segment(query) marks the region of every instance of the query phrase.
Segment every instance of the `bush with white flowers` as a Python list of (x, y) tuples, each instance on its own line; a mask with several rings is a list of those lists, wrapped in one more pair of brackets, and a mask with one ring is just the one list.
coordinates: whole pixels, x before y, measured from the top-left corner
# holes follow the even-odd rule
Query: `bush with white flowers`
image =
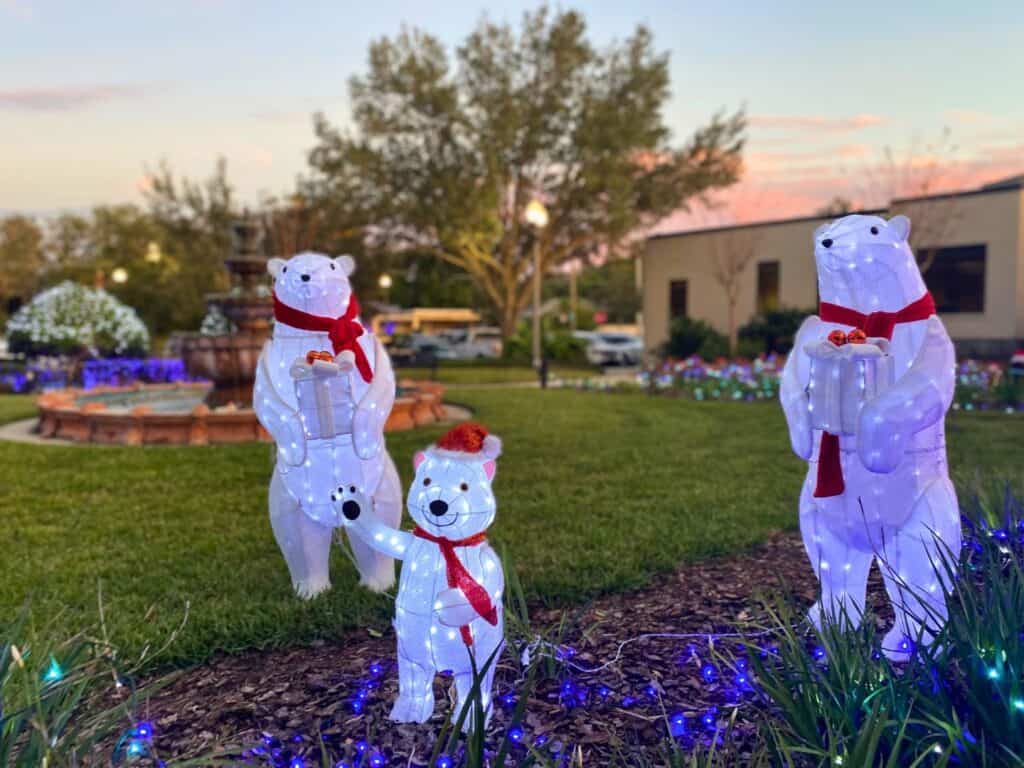
[(71, 354), (83, 352), (96, 356), (141, 354), (147, 351), (150, 342), (148, 330), (133, 309), (119, 301), (104, 290), (89, 288), (69, 281), (65, 281), (38, 294), (9, 319), (5, 330), (10, 351), (31, 354)]

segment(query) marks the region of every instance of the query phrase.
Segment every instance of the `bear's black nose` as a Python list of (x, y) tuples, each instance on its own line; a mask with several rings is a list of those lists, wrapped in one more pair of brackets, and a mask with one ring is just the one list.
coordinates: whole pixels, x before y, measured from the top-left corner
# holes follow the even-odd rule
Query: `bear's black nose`
[(311, 279), (311, 275), (307, 273), (303, 274), (301, 274), (300, 277), (303, 282), (307, 282)]
[[(829, 238), (825, 238), (827, 239), (822, 240), (822, 245), (826, 248), (830, 248), (833, 243), (833, 240)], [(307, 278), (303, 275), (303, 279)]]
[(348, 500), (343, 503), (342, 508), (343, 515), (349, 520), (355, 520), (360, 516), (361, 512), (360, 506), (356, 501)]
[(448, 505), (447, 502), (440, 500), (435, 500), (429, 503), (429, 511), (434, 515), (440, 517), (447, 513), (448, 509)]

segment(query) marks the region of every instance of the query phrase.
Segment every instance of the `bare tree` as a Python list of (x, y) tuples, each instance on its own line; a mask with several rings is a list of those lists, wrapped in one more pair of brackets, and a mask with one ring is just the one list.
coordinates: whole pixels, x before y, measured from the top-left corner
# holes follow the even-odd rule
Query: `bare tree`
[(935, 143), (923, 144), (915, 140), (900, 157), (888, 146), (884, 151), (882, 161), (877, 167), (868, 169), (864, 200), (868, 207), (888, 207), (890, 215), (903, 214), (912, 219), (910, 242), (923, 274), (934, 264), (939, 249), (949, 236), (962, 216), (960, 200), (954, 196), (934, 198), (926, 205), (915, 204), (914, 199), (934, 195), (953, 189), (957, 186), (954, 176), (956, 145), (952, 142), (950, 129), (945, 128)]
[(736, 318), (736, 311), (742, 278), (754, 258), (756, 251), (756, 238), (753, 230), (744, 228), (723, 232), (711, 237), (714, 278), (724, 291), (727, 304), (727, 332), (730, 355), (736, 355), (738, 336), (738, 328)]

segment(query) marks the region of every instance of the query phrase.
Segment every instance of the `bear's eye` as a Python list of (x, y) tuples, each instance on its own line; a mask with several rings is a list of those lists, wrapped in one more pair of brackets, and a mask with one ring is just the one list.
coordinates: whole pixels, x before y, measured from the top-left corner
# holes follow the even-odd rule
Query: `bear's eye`
[(463, 482), (460, 486), (460, 490), (464, 492), (468, 491), (469, 490), (469, 486), (467, 483)]
[(431, 478), (428, 477), (424, 479), (423, 484), (424, 486), (428, 486), (432, 483)]
[(282, 272), (285, 273), (287, 272), (287, 266), (285, 266), (282, 268)]
[(872, 235), (877, 235), (879, 231), (877, 227), (873, 226), (869, 229)]
[(355, 493), (356, 491), (356, 487), (353, 485), (349, 487), (349, 492), (351, 493)]

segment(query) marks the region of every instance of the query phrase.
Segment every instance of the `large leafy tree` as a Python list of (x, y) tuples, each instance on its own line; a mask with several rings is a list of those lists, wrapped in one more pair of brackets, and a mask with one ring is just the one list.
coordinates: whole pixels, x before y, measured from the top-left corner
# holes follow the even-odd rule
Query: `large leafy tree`
[(38, 286), (45, 263), (45, 253), (43, 245), (44, 233), (38, 224), (30, 218), (19, 215), (13, 215), (0, 220), (0, 323), (10, 313), (30, 298)]
[[(650, 30), (639, 26), (627, 40), (599, 49), (588, 40), (584, 18), (576, 12), (551, 12), (545, 8), (525, 15), (519, 30), (484, 19), (451, 56), (435, 37), (414, 29), (374, 42), (370, 48), (368, 72), (351, 80), (352, 127), (338, 128), (319, 115), (315, 122), (318, 143), (309, 155), (312, 172), (303, 193), (343, 209), (347, 221), (364, 221), (370, 245), (427, 254), (465, 269), (488, 299), (506, 336), (512, 332), (529, 296), (534, 240), (538, 238), (544, 271), (562, 262), (622, 248), (638, 230), (712, 189), (733, 183), (740, 174), (744, 124), (743, 113), (715, 116), (684, 143), (674, 145), (661, 110), (669, 95), (668, 56), (655, 50)], [(524, 222), (524, 209), (536, 197), (550, 210), (549, 225), (538, 233)]]

